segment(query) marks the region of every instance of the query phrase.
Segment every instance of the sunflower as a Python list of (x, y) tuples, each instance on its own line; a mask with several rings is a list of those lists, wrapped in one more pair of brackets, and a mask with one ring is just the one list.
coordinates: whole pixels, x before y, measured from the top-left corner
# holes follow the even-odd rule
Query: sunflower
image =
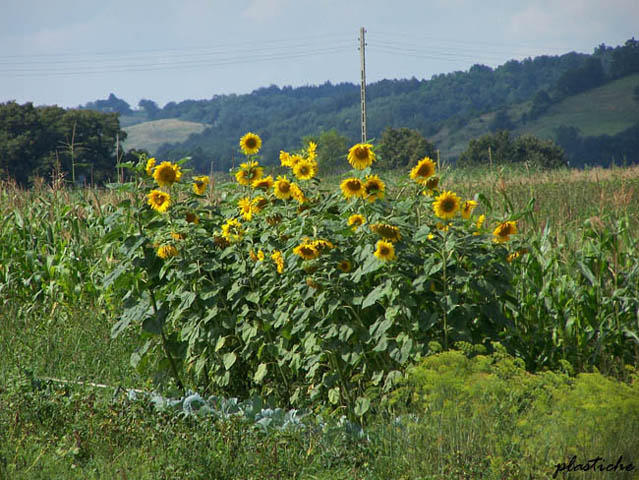
[(243, 216), (244, 220), (250, 221), (254, 212), (252, 200), (247, 197), (243, 197), (238, 202), (238, 207), (242, 216)]
[(527, 248), (523, 248), (516, 251), (508, 255), (506, 259), (508, 263), (510, 263), (525, 254), (529, 252)]
[(269, 176), (262, 178), (256, 180), (252, 182), (251, 186), (255, 189), (260, 189), (266, 191), (267, 191), (272, 187), (274, 183), (273, 178), (270, 174)]
[(352, 265), (350, 261), (346, 260), (342, 260), (337, 264), (337, 268), (344, 273), (347, 273), (351, 271), (352, 267)]
[(483, 214), (479, 216), (475, 224), (476, 228), (477, 231), (473, 232), (473, 235), (478, 236), (476, 235), (480, 235), (480, 231), (486, 219), (486, 216)]
[(153, 170), (156, 166), (156, 162), (155, 157), (153, 157), (148, 159), (146, 163), (145, 170), (148, 176), (152, 176)]
[(322, 290), (322, 286), (316, 282), (314, 281), (312, 277), (307, 277), (306, 279), (306, 283), (308, 287), (318, 290)]
[(443, 219), (452, 219), (460, 208), (461, 200), (456, 194), (450, 191), (445, 191), (437, 197), (433, 204), (433, 208), (436, 216)]
[(170, 205), (171, 201), (171, 197), (168, 193), (158, 190), (152, 190), (147, 196), (148, 198), (147, 203), (155, 210), (161, 213), (166, 212)]
[(183, 233), (175, 232), (171, 232), (171, 237), (175, 240), (184, 240), (186, 237), (187, 236)]
[(316, 175), (317, 169), (317, 164), (313, 161), (303, 158), (297, 162), (293, 168), (293, 174), (300, 180), (308, 180), (312, 178)]
[(311, 243), (304, 242), (293, 249), (293, 253), (299, 256), (305, 260), (311, 260), (316, 258), (320, 255), (320, 251), (316, 246)]
[(400, 240), (401, 236), (399, 228), (388, 224), (383, 224), (377, 223), (371, 225), (370, 228), (372, 231), (380, 236), (384, 239), (394, 243)]
[(230, 242), (225, 238), (222, 236), (215, 234), (214, 233), (213, 239), (216, 246), (221, 249), (224, 249), (230, 246)]
[(249, 252), (250, 259), (254, 262), (263, 261), (265, 257), (265, 256), (264, 252), (260, 249), (258, 251), (256, 255), (255, 251), (251, 248)]
[(349, 217), (347, 221), (348, 225), (352, 226), (353, 230), (356, 231), (359, 226), (363, 225), (366, 221), (365, 217), (359, 214), (354, 214)]
[(425, 195), (432, 196), (438, 192), (439, 182), (440, 181), (439, 177), (435, 176), (431, 176), (426, 180), (425, 185), (427, 190), (422, 193)]
[(307, 201), (307, 199), (304, 194), (300, 187), (295, 183), (292, 183), (290, 187), (291, 198), (292, 197), (300, 204), (302, 204)]
[(185, 221), (186, 219), (187, 223), (199, 224), (199, 218), (195, 213), (191, 212), (187, 212), (185, 216)]
[(307, 159), (311, 161), (315, 160), (317, 156), (316, 150), (317, 148), (317, 144), (311, 141), (308, 146), (307, 149)]
[(194, 183), (193, 186), (193, 190), (196, 195), (204, 195), (205, 192), (210, 180), (208, 176), (198, 176), (193, 178)]
[(378, 199), (384, 198), (385, 184), (377, 175), (366, 175), (366, 181), (364, 187), (366, 195), (366, 199), (370, 202), (373, 202)]
[(155, 168), (153, 172), (153, 177), (160, 187), (170, 187), (174, 183), (180, 180), (182, 173), (179, 166), (176, 164), (172, 164), (171, 162), (165, 161)]
[(163, 245), (159, 247), (158, 248), (156, 252), (157, 256), (163, 259), (168, 259), (166, 258), (174, 257), (178, 255), (178, 251), (176, 247), (171, 245)]
[(261, 196), (256, 196), (252, 201), (252, 208), (254, 212), (254, 213), (258, 213), (262, 211), (267, 205), (268, 201), (265, 197)]
[(341, 181), (340, 188), (343, 194), (346, 199), (350, 199), (352, 197), (363, 197), (366, 193), (364, 185), (358, 178), (352, 177)]
[(428, 157), (424, 157), (410, 172), (410, 178), (421, 184), (426, 184), (428, 178), (433, 176), (436, 170), (436, 166), (434, 161)]
[(379, 240), (376, 245), (376, 249), (374, 253), (375, 257), (381, 260), (393, 260), (396, 258), (395, 253), (394, 245), (391, 243), (383, 240)]
[(281, 275), (284, 271), (285, 265), (284, 259), (282, 254), (280, 250), (276, 250), (272, 253), (271, 257), (272, 259), (275, 263), (277, 268), (277, 272)]
[(252, 161), (240, 164), (240, 169), (236, 172), (235, 176), (237, 181), (242, 185), (251, 185), (255, 181), (261, 179), (263, 175), (263, 167), (259, 166), (258, 161)]
[(279, 160), (280, 158), (281, 166), (292, 167), (291, 159), (291, 155), (287, 152), (283, 151), (280, 151)]
[(373, 148), (371, 144), (358, 143), (349, 149), (348, 157), (348, 161), (353, 168), (360, 170), (364, 169), (368, 167), (376, 160), (376, 156), (372, 148)]
[(517, 232), (516, 222), (512, 221), (508, 221), (500, 223), (493, 232), (493, 237), (494, 242), (499, 243), (503, 243), (509, 240), (510, 235), (518, 233)]
[(327, 240), (322, 239), (318, 239), (310, 243), (314, 246), (319, 250), (321, 251), (325, 249), (331, 249), (335, 248), (335, 245), (331, 242)]
[(291, 197), (291, 184), (286, 177), (278, 176), (277, 180), (274, 183), (273, 187), (275, 196), (280, 199), (287, 199)]
[(262, 141), (260, 137), (256, 134), (248, 132), (241, 138), (239, 143), (242, 151), (245, 155), (253, 155), (258, 153), (262, 145)]
[(461, 215), (463, 219), (469, 219), (471, 215), (473, 210), (477, 207), (478, 203), (476, 201), (472, 200), (468, 200), (464, 202), (463, 203), (461, 207)]
[(244, 232), (240, 222), (235, 219), (228, 219), (224, 225), (222, 225), (222, 237), (226, 239), (227, 241), (232, 242), (238, 241), (242, 239)]

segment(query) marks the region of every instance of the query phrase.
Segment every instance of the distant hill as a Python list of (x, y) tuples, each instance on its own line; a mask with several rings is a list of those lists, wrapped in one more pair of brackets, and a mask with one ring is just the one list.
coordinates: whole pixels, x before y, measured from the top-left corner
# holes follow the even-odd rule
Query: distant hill
[(157, 150), (162, 144), (169, 143), (180, 143), (186, 141), (190, 135), (200, 133), (206, 129), (207, 125), (195, 122), (187, 121), (176, 119), (160, 119), (162, 120), (147, 121), (122, 128), (127, 132), (127, 139), (124, 144), (125, 149), (147, 150), (151, 154), (155, 154)]

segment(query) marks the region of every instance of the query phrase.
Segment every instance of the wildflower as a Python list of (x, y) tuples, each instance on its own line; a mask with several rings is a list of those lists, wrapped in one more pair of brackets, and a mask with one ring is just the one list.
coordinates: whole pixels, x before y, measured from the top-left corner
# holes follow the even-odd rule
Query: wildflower
[(242, 239), (244, 232), (240, 222), (235, 219), (228, 219), (224, 225), (222, 225), (222, 237), (231, 243)]
[(376, 160), (376, 156), (372, 149), (372, 145), (367, 143), (366, 144), (358, 143), (349, 149), (348, 157), (348, 161), (353, 168), (360, 170), (364, 169), (370, 166)]
[(240, 139), (240, 147), (242, 151), (245, 155), (253, 155), (258, 153), (262, 145), (262, 141), (260, 137), (256, 134), (248, 132)]
[(362, 197), (366, 194), (365, 190), (364, 185), (358, 178), (352, 177), (341, 181), (340, 188), (343, 194), (346, 199), (350, 199), (352, 197)]
[(160, 190), (153, 190), (147, 195), (148, 199), (147, 203), (155, 210), (161, 213), (166, 212), (170, 205), (171, 199), (169, 194)]
[(349, 217), (347, 221), (348, 225), (352, 226), (353, 230), (356, 231), (359, 226), (363, 225), (366, 221), (365, 217), (359, 214), (354, 214)]
[(347, 273), (351, 271), (352, 267), (352, 265), (350, 261), (346, 260), (343, 260), (338, 263), (337, 268), (344, 273)]
[(208, 176), (198, 176), (193, 179), (194, 183), (193, 188), (194, 193), (198, 195), (204, 195), (205, 192), (210, 180)]
[(385, 184), (377, 175), (366, 175), (366, 181), (364, 187), (366, 195), (366, 199), (370, 202), (373, 202), (378, 199), (384, 198)]
[(275, 263), (277, 268), (277, 273), (282, 274), (284, 270), (285, 266), (284, 258), (283, 257), (281, 251), (277, 250), (276, 250), (272, 253), (271, 257), (272, 259)]
[(376, 245), (376, 249), (374, 253), (374, 256), (381, 260), (393, 260), (396, 258), (395, 253), (394, 245), (391, 243), (383, 240), (379, 240)]
[(171, 162), (165, 161), (155, 168), (153, 172), (153, 177), (160, 187), (170, 187), (174, 183), (180, 180), (182, 173), (179, 166), (176, 164), (172, 164)]
[(156, 252), (157, 256), (163, 259), (165, 259), (176, 256), (178, 255), (178, 251), (176, 247), (171, 245), (163, 245), (159, 247), (158, 248)]
[(277, 180), (274, 183), (273, 187), (275, 196), (280, 199), (286, 199), (290, 198), (291, 194), (291, 184), (286, 177), (278, 176)]
[(478, 203), (476, 201), (472, 200), (468, 200), (464, 202), (463, 203), (461, 207), (461, 215), (463, 219), (469, 219), (471, 215), (473, 210), (477, 207)]
[(516, 222), (512, 221), (508, 221), (500, 223), (493, 232), (493, 241), (497, 243), (502, 243), (506, 242), (510, 239), (510, 235), (518, 233), (517, 232)]
[(400, 240), (401, 236), (399, 228), (391, 225), (376, 223), (378, 224), (373, 224), (369, 227), (373, 232), (379, 235), (384, 239), (394, 243)]
[(263, 167), (261, 167), (257, 161), (252, 161), (240, 164), (240, 169), (236, 172), (235, 176), (238, 183), (242, 185), (251, 185), (255, 181), (261, 179), (263, 175)]
[(273, 178), (270, 174), (269, 176), (262, 178), (256, 180), (252, 182), (251, 186), (255, 189), (260, 189), (266, 191), (267, 191), (272, 188), (272, 187), (274, 183)]
[(426, 184), (428, 178), (433, 176), (436, 170), (436, 166), (434, 161), (428, 157), (424, 157), (410, 172), (410, 178), (418, 183), (422, 184)]
[(460, 208), (461, 199), (454, 193), (450, 191), (445, 191), (437, 197), (433, 204), (433, 208), (436, 216), (443, 219), (452, 219)]
[(156, 162), (155, 157), (153, 157), (148, 159), (146, 163), (145, 170), (148, 176), (152, 176), (153, 170), (155, 168)]
[(307, 159), (302, 159), (296, 163), (293, 169), (294, 175), (300, 180), (308, 180), (312, 178), (316, 175), (317, 167), (316, 163)]

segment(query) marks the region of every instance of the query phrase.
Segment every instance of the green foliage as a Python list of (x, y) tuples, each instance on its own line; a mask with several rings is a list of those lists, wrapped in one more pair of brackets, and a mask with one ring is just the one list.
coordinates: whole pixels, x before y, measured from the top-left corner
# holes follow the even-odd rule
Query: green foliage
[(320, 169), (324, 172), (340, 172), (345, 170), (345, 157), (350, 145), (349, 138), (341, 134), (334, 128), (323, 132), (317, 136), (304, 137), (303, 143), (308, 145), (308, 141), (313, 141), (318, 145), (317, 152), (317, 161)]
[(396, 169), (416, 165), (418, 161), (427, 156), (436, 160), (436, 150), (434, 146), (416, 130), (407, 128), (401, 128), (397, 129), (388, 127), (381, 133), (380, 144), (377, 150), (381, 158), (378, 166), (383, 169)]
[[(534, 375), (527, 372), (522, 361), (497, 348), (493, 354), (468, 356), (458, 351), (449, 351), (428, 356), (408, 371), (402, 387), (392, 394), (396, 408), (409, 404), (411, 412), (428, 416), (430, 421), (414, 424), (415, 436), (436, 436), (438, 432), (447, 432), (433, 445), (421, 452), (425, 458), (433, 458), (438, 451), (463, 452), (458, 469), (478, 468), (484, 478), (527, 478), (531, 476), (549, 478), (560, 463), (567, 463), (574, 454), (583, 462), (600, 456), (606, 459), (605, 464), (615, 463), (621, 454), (627, 462), (634, 462), (639, 443), (635, 433), (639, 423), (639, 378), (635, 369), (629, 368), (626, 373), (630, 383), (613, 380), (597, 373), (583, 374), (573, 377), (561, 373), (545, 372)], [(634, 474), (619, 472), (620, 478), (633, 478)], [(478, 465), (476, 459), (487, 459)]]
[(478, 139), (470, 141), (468, 148), (460, 157), (458, 161), (460, 166), (464, 166), (484, 164), (499, 165), (513, 163), (525, 163), (534, 167), (551, 168), (565, 165), (564, 154), (563, 150), (550, 140), (544, 140), (528, 135), (521, 136), (513, 139), (507, 129), (495, 133), (485, 135)]

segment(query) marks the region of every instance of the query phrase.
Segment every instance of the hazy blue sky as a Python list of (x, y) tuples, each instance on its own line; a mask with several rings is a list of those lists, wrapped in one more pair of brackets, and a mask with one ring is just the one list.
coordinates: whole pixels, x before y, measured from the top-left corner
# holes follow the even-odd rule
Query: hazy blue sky
[(330, 81), (359, 83), (358, 28), (366, 27), (367, 82), (388, 78), (430, 78), (435, 74), (467, 69), (476, 63), (497, 67), (506, 61), (545, 54), (555, 55), (573, 51), (589, 53), (600, 43), (616, 47), (632, 37), (639, 37), (639, 0), (380, 0), (100, 0), (0, 0), (0, 103), (10, 100), (71, 107), (115, 94), (135, 107), (141, 98), (153, 99), (161, 106), (170, 101), (209, 98), (219, 94), (246, 93), (265, 85), (315, 85)]

